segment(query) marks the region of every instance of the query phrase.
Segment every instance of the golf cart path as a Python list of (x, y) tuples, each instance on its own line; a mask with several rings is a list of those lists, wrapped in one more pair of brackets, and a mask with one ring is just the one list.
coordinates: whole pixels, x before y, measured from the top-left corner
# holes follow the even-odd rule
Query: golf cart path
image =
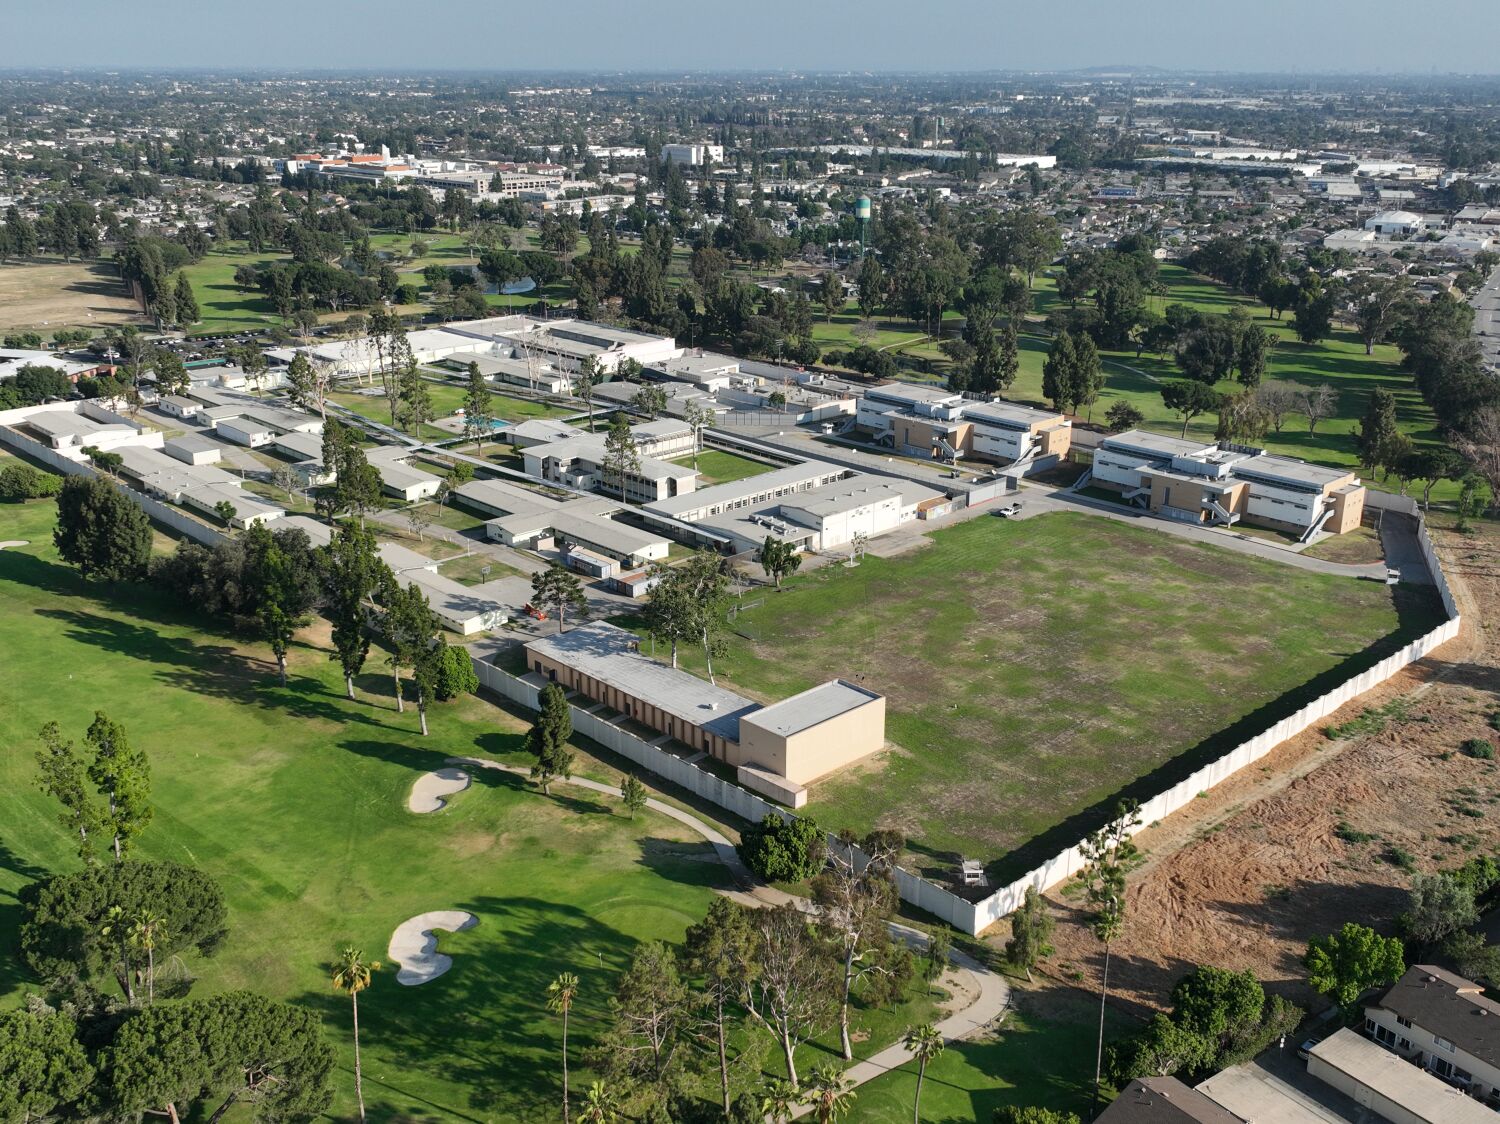
[[(933, 1024), (947, 1042), (961, 1040), (982, 1031), (1004, 1015), (1010, 1004), (1010, 987), (1003, 977), (967, 954), (954, 949), (950, 954), (951, 970), (961, 977), (953, 981), (953, 993), (973, 998), (970, 1003)], [(688, 827), (712, 845), (721, 861), (742, 889), (725, 892), (725, 896), (751, 909), (790, 903), (809, 914), (813, 909), (811, 901), (759, 884), (744, 865), (730, 840), (714, 827), (690, 813), (650, 797), (645, 806)], [(852, 1063), (843, 1075), (857, 1086), (911, 1062), (913, 1058), (899, 1041), (867, 1058)], [(449, 764), (494, 770), (528, 778), (528, 770), (477, 757), (449, 757)], [(892, 934), (920, 952), (929, 940), (920, 930), (897, 922), (888, 922)], [(597, 781), (577, 777), (553, 781), (616, 797), (619, 789)], [(800, 1117), (812, 1109), (806, 1105), (793, 1115)]]

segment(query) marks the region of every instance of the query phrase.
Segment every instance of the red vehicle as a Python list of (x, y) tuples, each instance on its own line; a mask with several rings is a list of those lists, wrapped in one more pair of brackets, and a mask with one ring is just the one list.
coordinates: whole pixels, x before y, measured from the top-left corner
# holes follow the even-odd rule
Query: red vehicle
[(530, 603), (527, 603), (524, 607), (524, 612), (539, 621), (543, 621), (547, 619), (547, 613)]

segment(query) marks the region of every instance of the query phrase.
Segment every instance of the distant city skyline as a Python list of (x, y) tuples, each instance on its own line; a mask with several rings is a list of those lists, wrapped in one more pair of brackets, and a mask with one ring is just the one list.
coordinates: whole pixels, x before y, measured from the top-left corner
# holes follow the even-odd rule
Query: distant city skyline
[(733, 70), (880, 71), (1055, 71), (1107, 67), (1258, 73), (1500, 74), (1500, 4), (1493, 0), (1441, 0), (1417, 7), (1395, 0), (1245, 0), (1069, 0), (1023, 5), (996, 0), (952, 0), (924, 6), (880, 0), (835, 5), (828, 0), (769, 0), (747, 5), (661, 0), (615, 3), (592, 0), (522, 6), (485, 0), (430, 0), (422, 5), (390, 0), (260, 1), (254, 5), (213, 0), (62, 0), (11, 0), (0, 50), (0, 67), (346, 70), (641, 71)]

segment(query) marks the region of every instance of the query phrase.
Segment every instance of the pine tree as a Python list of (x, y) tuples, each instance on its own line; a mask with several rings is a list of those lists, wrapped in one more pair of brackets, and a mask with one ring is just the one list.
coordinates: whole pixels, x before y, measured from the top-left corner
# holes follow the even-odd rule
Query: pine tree
[(1364, 416), (1355, 435), (1355, 440), (1361, 464), (1367, 471), (1390, 462), (1392, 450), (1398, 441), (1400, 434), (1396, 419), (1396, 403), (1393, 395), (1385, 389), (1376, 389), (1370, 396)]
[(1043, 366), (1043, 396), (1050, 400), (1058, 411), (1069, 414), (1073, 413), (1078, 401), (1075, 382), (1077, 363), (1076, 347), (1072, 333), (1062, 329), (1055, 338)]
[(550, 783), (557, 777), (570, 778), (574, 754), (566, 745), (572, 733), (571, 713), (563, 689), (554, 683), (549, 683), (540, 693), (540, 711), (527, 737), (527, 748), (537, 759), (531, 770), (531, 778), (539, 783), (545, 793), (550, 793)]
[(183, 271), (179, 271), (175, 283), (176, 320), (180, 325), (190, 325), (198, 322), (202, 317), (190, 282)]

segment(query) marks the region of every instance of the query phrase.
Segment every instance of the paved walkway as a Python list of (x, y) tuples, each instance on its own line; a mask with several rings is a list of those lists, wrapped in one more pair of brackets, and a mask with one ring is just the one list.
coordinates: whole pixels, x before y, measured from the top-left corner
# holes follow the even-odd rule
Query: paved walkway
[[(1000, 1018), (1010, 1006), (1010, 988), (1004, 978), (963, 952), (955, 950), (950, 954), (951, 968), (945, 978), (955, 995), (972, 996), (972, 1000), (934, 1025), (947, 1042), (953, 1042), (977, 1034)], [(758, 883), (740, 859), (732, 842), (713, 826), (684, 810), (650, 797), (645, 806), (688, 827), (708, 841), (740, 889), (724, 895), (746, 907), (759, 908), (790, 903), (811, 914), (812, 902)], [(843, 1074), (856, 1087), (913, 1061), (904, 1046), (899, 1041), (853, 1064)], [(528, 770), (477, 757), (452, 757), (447, 763), (498, 771), (527, 778)], [(927, 947), (928, 937), (919, 930), (897, 922), (889, 922), (891, 933), (918, 951)], [(618, 788), (584, 777), (555, 781), (610, 796), (618, 796)], [(799, 1118), (812, 1110), (806, 1105), (793, 1114)]]

